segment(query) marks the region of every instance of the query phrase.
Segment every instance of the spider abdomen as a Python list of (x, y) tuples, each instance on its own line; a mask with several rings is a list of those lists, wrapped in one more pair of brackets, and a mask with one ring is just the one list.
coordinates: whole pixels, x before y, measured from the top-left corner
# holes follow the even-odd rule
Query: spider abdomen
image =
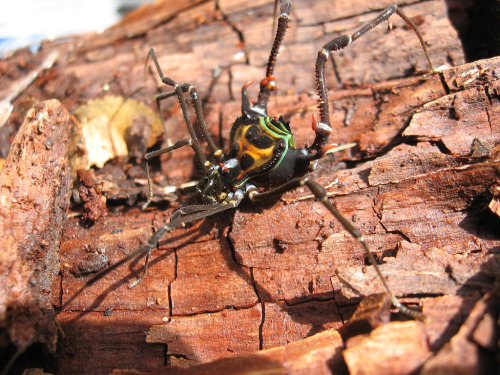
[(277, 119), (272, 117), (264, 116), (253, 117), (247, 116), (241, 116), (235, 122), (231, 130), (229, 157), (238, 161), (240, 170), (237, 176), (233, 177), (232, 185), (236, 187), (242, 185), (247, 181), (261, 175), (268, 173), (280, 165), (289, 151), (296, 148), (288, 123), (281, 118)]

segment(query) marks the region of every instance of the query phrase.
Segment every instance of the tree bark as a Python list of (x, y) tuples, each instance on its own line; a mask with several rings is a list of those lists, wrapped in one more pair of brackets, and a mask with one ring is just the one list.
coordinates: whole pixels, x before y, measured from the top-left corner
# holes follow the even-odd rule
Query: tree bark
[[(342, 51), (333, 54), (327, 69), (334, 143), (356, 143), (355, 147), (321, 159), (311, 176), (327, 188), (330, 201), (362, 230), (393, 292), (411, 307), (420, 307), (430, 321), (389, 321), (389, 309), (385, 294), (367, 302), (352, 316), (362, 297), (385, 292), (360, 246), (305, 187), (260, 205), (242, 204), (238, 209), (206, 218), (167, 233), (151, 256), (148, 275), (132, 290), (126, 285), (142, 273), (143, 258), (117, 269), (91, 286), (56, 317), (64, 332), (56, 355), (58, 373), (155, 373), (176, 374), (251, 373), (261, 372), (298, 374), (315, 368), (314, 373), (432, 373), (438, 369), (476, 373), (493, 364), (499, 348), (489, 332), (498, 332), (498, 291), (492, 287), (498, 277), (499, 219), (487, 206), (499, 199), (500, 87), (500, 57), (465, 64), (462, 49), (442, 1), (398, 1), (423, 34), (435, 66), (452, 65), (437, 73), (430, 73), (416, 35), (398, 16), (391, 17), (392, 31), (380, 26)], [(126, 140), (129, 156), (114, 157), (101, 168), (83, 168), (72, 163), (83, 155), (92, 161), (91, 146), (77, 144), (85, 132), (82, 106), (97, 98), (110, 107), (109, 96), (121, 96), (155, 108), (157, 73), (143, 75), (149, 48), (154, 46), (163, 73), (179, 82), (193, 83), (203, 99), (205, 119), (216, 142), (226, 151), (231, 125), (241, 112), (240, 89), (245, 82), (262, 80), (272, 40), (273, 2), (179, 0), (146, 5), (104, 33), (76, 37), (64, 42), (45, 42), (36, 55), (21, 49), (0, 65), (3, 97), (55, 51), (59, 55), (55, 66), (39, 73), (37, 80), (15, 98), (13, 113), (0, 131), (1, 151), (16, 132), (31, 97), (38, 101), (55, 98), (79, 119), (68, 154), (74, 173), (73, 204), (66, 218), (60, 244), (60, 282), (54, 283), (48, 297), (57, 308), (88, 281), (88, 276), (140, 248), (176, 209), (200, 202), (193, 189), (184, 185), (202, 176), (192, 151), (184, 147), (153, 163), (154, 205), (143, 212), (139, 209), (147, 194), (146, 180), (136, 156), (145, 150), (151, 119), (139, 111), (130, 113), (134, 135)], [(316, 111), (314, 64), (319, 47), (340, 33), (351, 33), (384, 10), (387, 1), (333, 1), (294, 1), (293, 21), (279, 56), (275, 74), (279, 91), (270, 100), (268, 114), (289, 120), (297, 146), (312, 142), (311, 117)], [(189, 137), (176, 100), (172, 98), (161, 103), (169, 136), (173, 141)], [(12, 281), (16, 275), (3, 266), (1, 277)], [(29, 331), (40, 324), (40, 315), (33, 315)], [(8, 298), (4, 299), (5, 310), (17, 314)], [(18, 346), (8, 320), (2, 324)], [(151, 133), (159, 148), (163, 140), (152, 128)], [(249, 88), (251, 98), (257, 98), (257, 82)], [(9, 156), (3, 172), (17, 162)], [(55, 333), (49, 331), (40, 339), (47, 342)], [(467, 362), (460, 363), (460, 352), (467, 353)], [(393, 314), (393, 320), (406, 320), (401, 314)], [(57, 270), (51, 270), (50, 280), (58, 276)], [(29, 311), (41, 305), (23, 305)], [(46, 221), (54, 214), (41, 212)], [(10, 151), (20, 148), (15, 140)], [(20, 290), (29, 282), (23, 278)]]

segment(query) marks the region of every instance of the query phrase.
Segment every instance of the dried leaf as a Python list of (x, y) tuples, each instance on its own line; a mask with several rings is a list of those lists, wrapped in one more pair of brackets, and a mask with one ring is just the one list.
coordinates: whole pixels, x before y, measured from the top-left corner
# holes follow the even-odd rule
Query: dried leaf
[(102, 168), (107, 161), (119, 156), (127, 156), (130, 143), (129, 130), (134, 120), (137, 116), (141, 116), (147, 119), (147, 123), (152, 125), (152, 130), (148, 142), (148, 146), (152, 146), (156, 142), (162, 131), (161, 121), (152, 109), (137, 101), (132, 99), (125, 99), (119, 96), (108, 96), (101, 99), (95, 100), (91, 100), (77, 109), (74, 114), (81, 124), (81, 142), (76, 142), (84, 145), (88, 159), (88, 167), (93, 165)]

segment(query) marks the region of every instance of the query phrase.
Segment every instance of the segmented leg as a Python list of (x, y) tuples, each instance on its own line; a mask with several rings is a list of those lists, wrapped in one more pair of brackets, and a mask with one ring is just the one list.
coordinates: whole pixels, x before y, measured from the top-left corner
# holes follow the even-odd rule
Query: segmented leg
[(127, 256), (127, 259), (131, 259), (142, 254), (146, 254), (146, 258), (142, 274), (133, 282), (129, 284), (129, 288), (136, 286), (145, 276), (147, 272), (150, 254), (164, 235), (169, 231), (177, 227), (183, 223), (187, 223), (195, 221), (238, 206), (245, 195), (242, 190), (237, 190), (234, 194), (230, 196), (224, 201), (220, 203), (209, 205), (204, 204), (187, 206), (176, 211), (172, 215), (169, 222), (164, 224), (161, 228), (158, 229), (148, 241), (149, 242), (132, 256)]
[(432, 63), (424, 40), (420, 32), (412, 20), (404, 14), (402, 10), (395, 5), (390, 5), (378, 16), (373, 20), (365, 24), (358, 30), (352, 34), (341, 35), (326, 43), (318, 53), (316, 64), (316, 80), (319, 99), (318, 104), (320, 119), (316, 126), (316, 137), (310, 149), (315, 150), (320, 150), (327, 145), (331, 129), (328, 99), (328, 92), (325, 75), (325, 66), (331, 51), (337, 51), (346, 47), (383, 22), (388, 20), (395, 12), (398, 15), (413, 29), (419, 40), (428, 63), (431, 70), (436, 71)]
[[(148, 55), (148, 59), (151, 58), (163, 83), (174, 88), (174, 90), (159, 94), (154, 98), (158, 106), (161, 120), (164, 125), (165, 123), (164, 117), (160, 106), (160, 102), (172, 96), (177, 96), (191, 139), (185, 139), (177, 142), (163, 149), (146, 154), (145, 161), (145, 169), (148, 182), (149, 196), (147, 201), (142, 208), (145, 209), (150, 203), (152, 199), (152, 183), (150, 177), (148, 160), (170, 152), (186, 145), (192, 147), (203, 169), (203, 172), (206, 173), (211, 164), (205, 157), (195, 131), (189, 115), (187, 102), (183, 94), (189, 91), (192, 101), (196, 116), (197, 123), (215, 158), (219, 162), (223, 162), (223, 151), (216, 146), (207, 128), (202, 111), (201, 100), (195, 87), (188, 83), (183, 83), (179, 84), (169, 77), (164, 76), (153, 48), (151, 48)], [(167, 142), (171, 141), (167, 137)]]
[(158, 157), (163, 154), (168, 153), (187, 145), (193, 147), (193, 142), (190, 138), (178, 141), (172, 145), (163, 149), (147, 153), (145, 156), (144, 164), (144, 168), (148, 182), (148, 189), (149, 193), (147, 201), (142, 205), (142, 210), (144, 210), (148, 207), (151, 202), (153, 198), (153, 192), (149, 168), (149, 160)]
[(275, 79), (273, 75), (277, 56), (285, 35), (288, 25), (291, 21), (290, 14), (292, 10), (291, 4), (287, 2), (283, 2), (280, 9), (281, 13), (278, 20), (278, 25), (273, 44), (266, 68), (266, 78), (263, 79), (260, 84), (260, 91), (254, 107), (260, 108), (263, 112), (262, 115), (266, 115), (268, 102), (271, 94), (276, 88)]
[[(388, 20), (393, 14), (397, 14), (413, 29), (419, 40), (431, 71), (436, 71), (430, 59), (427, 47), (423, 38), (420, 32), (412, 20), (399, 8), (395, 5), (390, 5), (379, 15), (352, 34), (341, 35), (326, 43), (318, 53), (315, 67), (317, 88), (319, 99), (318, 105), (320, 118), (319, 121), (313, 120), (313, 129), (316, 134), (314, 142), (308, 149), (313, 152), (317, 152), (323, 154), (328, 150), (327, 146), (330, 135), (332, 131), (330, 120), (328, 96), (325, 73), (325, 65), (332, 51), (337, 51), (346, 47), (383, 22)], [(278, 19), (278, 25), (272, 49), (268, 61), (266, 71), (266, 77), (261, 81), (258, 99), (252, 108), (255, 111), (261, 111), (260, 115), (267, 116), (267, 106), (271, 93), (276, 87), (276, 83), (273, 76), (277, 55), (285, 35), (288, 25), (291, 20), (290, 15), (292, 8), (290, 2), (284, 1), (280, 7), (281, 14)], [(244, 90), (249, 86), (244, 85)], [(245, 97), (243, 101), (245, 104)]]
[(307, 186), (318, 200), (325, 206), (347, 231), (350, 235), (356, 239), (362, 246), (384, 287), (390, 296), (393, 306), (405, 314), (420, 320), (424, 320), (427, 318), (422, 313), (408, 308), (401, 303), (394, 294), (387, 283), (382, 273), (374, 256), (364, 238), (364, 234), (351, 223), (348, 219), (344, 217), (328, 199), (327, 193), (323, 186), (314, 180), (307, 177), (302, 177), (293, 179), (282, 185), (274, 189), (266, 191), (261, 193), (256, 190), (251, 191), (248, 195), (251, 200), (256, 201), (263, 200), (273, 196), (280, 195), (286, 192), (302, 186)]
[[(147, 59), (151, 58), (163, 83), (174, 88), (174, 90), (159, 94), (155, 98), (163, 124), (165, 124), (163, 115), (160, 106), (161, 101), (173, 96), (177, 96), (191, 138), (181, 140), (163, 149), (146, 154), (144, 166), (148, 183), (149, 197), (141, 209), (146, 209), (151, 202), (153, 197), (153, 192), (149, 169), (149, 160), (188, 145), (193, 149), (206, 175), (211, 164), (205, 157), (195, 131), (189, 115), (187, 102), (183, 94), (189, 91), (197, 119), (197, 123), (206, 141), (213, 153), (214, 158), (219, 162), (223, 162), (223, 152), (215, 144), (207, 129), (202, 110), (201, 100), (195, 87), (188, 83), (183, 83), (179, 84), (171, 78), (164, 76), (153, 47), (151, 48)], [(148, 242), (146, 253), (146, 259), (143, 273), (130, 287), (137, 285), (145, 275), (147, 271), (150, 253), (160, 239), (165, 233), (183, 222), (187, 222), (205, 217), (235, 206), (235, 200), (231, 199), (215, 205), (200, 205), (190, 206), (185, 209), (180, 209), (174, 213), (169, 223), (158, 230)], [(241, 198), (238, 199), (236, 206), (240, 204)], [(184, 215), (190, 220), (183, 219)], [(197, 213), (190, 213), (193, 211), (200, 211)]]
[[(179, 209), (172, 215), (168, 224), (166, 223), (151, 236), (145, 245), (108, 267), (93, 275), (90, 279), (67, 300), (63, 303), (58, 311), (54, 314), (54, 318), (49, 320), (37, 330), (37, 332), (21, 347), (17, 351), (10, 359), (1, 375), (6, 374), (20, 355), (30, 346), (34, 343), (41, 333), (45, 331), (50, 323), (86, 289), (100, 279), (111, 272), (134, 258), (145, 255), (147, 259), (152, 251), (164, 235), (169, 231), (174, 229), (183, 223), (187, 223), (204, 218), (225, 210), (237, 207), (240, 203), (244, 196), (244, 192), (238, 189), (233, 195), (221, 203), (212, 205), (194, 205)], [(135, 286), (145, 277), (147, 270), (148, 262), (146, 261), (143, 271), (140, 277), (129, 285), (130, 289)]]
[[(161, 101), (170, 97), (176, 95), (179, 101), (183, 115), (193, 143), (192, 147), (195, 151), (197, 157), (205, 171), (210, 164), (206, 159), (203, 153), (192, 123), (189, 115), (187, 102), (183, 94), (188, 92), (191, 97), (196, 116), (197, 123), (216, 160), (219, 162), (223, 162), (223, 151), (218, 148), (215, 144), (212, 137), (208, 131), (202, 110), (202, 102), (195, 87), (188, 83), (177, 83), (171, 78), (164, 75), (159, 64), (157, 57), (153, 48), (151, 48), (148, 55), (152, 60), (163, 83), (174, 88), (174, 90), (157, 95), (155, 99), (159, 107)], [(164, 120), (163, 115), (161, 115), (162, 122)]]

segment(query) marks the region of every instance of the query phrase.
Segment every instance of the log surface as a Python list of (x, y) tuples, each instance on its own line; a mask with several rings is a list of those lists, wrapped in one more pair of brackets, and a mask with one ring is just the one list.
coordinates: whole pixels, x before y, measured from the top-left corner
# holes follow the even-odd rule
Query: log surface
[[(51, 298), (51, 290), (57, 280), (60, 268), (58, 255), (62, 233), (70, 202), (70, 193), (71, 181), (68, 160), (68, 148), (70, 129), (70, 121), (68, 111), (56, 100), (49, 100), (38, 104), (29, 111), (11, 146), (10, 153), (0, 173), (0, 246), (1, 250), (0, 269), (1, 290), (0, 295), (0, 321), (13, 342), (20, 345), (29, 339), (39, 327), (52, 317)], [(56, 341), (53, 323), (45, 335), (39, 337), (54, 351)]]
[[(143, 259), (117, 269), (87, 289), (56, 318), (65, 334), (59, 341), (57, 373), (144, 373), (193, 374), (259, 372), (299, 374), (310, 368), (317, 373), (409, 373), (417, 369), (427, 374), (450, 363), (460, 367), (460, 349), (468, 351), (467, 369), (473, 372), (490, 365), (499, 349), (484, 332), (497, 332), (498, 307), (491, 281), (498, 277), (499, 219), (487, 207), (499, 187), (500, 58), (465, 63), (462, 50), (443, 1), (397, 1), (418, 26), (427, 42), (434, 65), (457, 65), (430, 75), (416, 36), (397, 16), (391, 19), (393, 30), (380, 26), (342, 52), (334, 54), (328, 72), (334, 143), (355, 142), (358, 146), (321, 160), (312, 176), (324, 185), (339, 210), (362, 230), (396, 296), (415, 307), (419, 305), (431, 321), (424, 323), (408, 321), (388, 323), (387, 302), (372, 305), (373, 312), (355, 315), (347, 328), (335, 331), (351, 318), (362, 296), (385, 292), (360, 247), (305, 187), (262, 205), (243, 204), (235, 210), (178, 228), (166, 234), (151, 257), (147, 277), (132, 290), (126, 286), (142, 272)], [(44, 71), (13, 103), (15, 108), (8, 122), (0, 130), (1, 152), (13, 137), (31, 100), (59, 99), (71, 114), (88, 101), (113, 95), (132, 98), (155, 109), (153, 97), (157, 90), (155, 80), (143, 70), (149, 47), (155, 47), (163, 72), (178, 81), (194, 83), (204, 101), (205, 118), (216, 142), (227, 147), (230, 126), (240, 112), (240, 87), (249, 80), (261, 81), (271, 42), (273, 1), (176, 1), (145, 6), (102, 34), (78, 36), (64, 43), (46, 42), (36, 55), (21, 50), (2, 62), (1, 88), (5, 93), (56, 49), (59, 57), (54, 67)], [(200, 178), (200, 172), (191, 150), (182, 148), (152, 166), (155, 196), (154, 204), (144, 212), (139, 209), (146, 195), (145, 177), (137, 160), (137, 144), (129, 159), (119, 156), (102, 167), (79, 173), (73, 192), (75, 203), (66, 220), (60, 246), (61, 279), (48, 294), (56, 308), (73, 295), (95, 271), (114, 263), (142, 245), (178, 207), (199, 202), (193, 189), (166, 190)], [(316, 111), (314, 63), (318, 48), (339, 33), (352, 32), (387, 6), (388, 1), (297, 1), (275, 74), (279, 89), (269, 102), (269, 114), (290, 120), (297, 146), (313, 140), (310, 115)], [(168, 133), (174, 141), (189, 136), (176, 100), (162, 102)], [(257, 96), (257, 83), (249, 88), (252, 99)], [(2, 278), (14, 276), (2, 270)], [(216, 67), (221, 73), (213, 80)]]

